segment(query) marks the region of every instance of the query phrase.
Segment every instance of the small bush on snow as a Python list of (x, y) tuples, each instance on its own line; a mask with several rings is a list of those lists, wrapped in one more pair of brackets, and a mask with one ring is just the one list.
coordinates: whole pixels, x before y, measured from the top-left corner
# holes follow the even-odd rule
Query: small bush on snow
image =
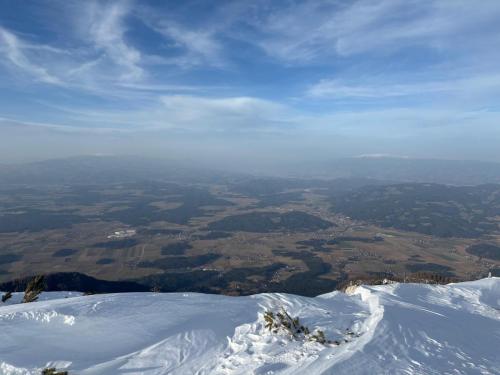
[(44, 370), (43, 368), (41, 375), (68, 375), (68, 372), (66, 371), (57, 371), (56, 368), (45, 368)]
[(269, 331), (276, 334), (281, 333), (289, 334), (293, 339), (300, 340), (314, 341), (323, 344), (330, 344), (333, 342), (326, 339), (324, 332), (320, 330), (311, 331), (307, 326), (301, 324), (299, 317), (292, 318), (283, 307), (279, 312), (275, 313), (271, 311), (266, 311), (264, 314), (265, 328)]
[(27, 303), (34, 302), (37, 300), (39, 295), (44, 291), (45, 287), (45, 279), (43, 275), (38, 275), (40, 276), (35, 276), (28, 284), (25, 290), (24, 298), (23, 299), (23, 303)]
[(1, 299), (2, 303), (6, 303), (5, 302), (12, 297), (12, 292), (8, 291), (8, 293), (7, 291), (4, 295), (3, 294)]

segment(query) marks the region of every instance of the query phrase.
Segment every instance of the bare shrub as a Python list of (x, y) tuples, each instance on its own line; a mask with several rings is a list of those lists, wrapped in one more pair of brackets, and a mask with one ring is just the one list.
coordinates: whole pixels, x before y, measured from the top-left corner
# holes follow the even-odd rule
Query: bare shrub
[(4, 294), (3, 294), (1, 299), (2, 303), (4, 303), (12, 297), (12, 292), (9, 291)]
[(25, 293), (23, 299), (23, 303), (27, 303), (34, 302), (38, 299), (39, 295), (44, 291), (45, 287), (45, 279), (43, 275), (38, 275), (33, 278), (28, 284), (25, 290)]
[(41, 375), (68, 375), (68, 371), (57, 371), (56, 368), (45, 368), (44, 370), (43, 368)]
[(266, 311), (264, 314), (265, 328), (271, 332), (277, 334), (281, 332), (286, 333), (296, 340), (301, 340), (314, 341), (323, 344), (331, 344), (332, 342), (326, 339), (324, 332), (320, 330), (311, 331), (308, 327), (302, 324), (299, 317), (292, 318), (283, 307), (279, 312), (275, 313), (271, 311)]

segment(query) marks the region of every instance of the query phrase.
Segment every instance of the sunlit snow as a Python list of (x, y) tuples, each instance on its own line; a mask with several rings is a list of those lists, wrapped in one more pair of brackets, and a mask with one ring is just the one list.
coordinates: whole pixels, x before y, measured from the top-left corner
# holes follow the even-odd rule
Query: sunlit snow
[[(232, 297), (191, 293), (132, 293), (84, 296), (66, 293), (45, 293), (39, 302), (18, 305), (21, 295), (15, 295), (7, 305), (0, 305), (0, 374), (39, 374), (45, 366), (68, 370), (71, 374), (282, 374), (500, 374), (500, 278), (489, 278), (478, 281), (440, 286), (420, 284), (400, 284), (358, 287), (352, 295), (336, 292), (310, 298), (286, 294), (263, 294), (245, 297)], [(274, 334), (264, 329), (263, 312), (283, 308), (312, 329), (322, 329), (328, 339), (340, 341), (341, 345), (328, 345), (292, 339), (283, 334)], [(346, 335), (346, 329), (352, 330), (356, 335)]]

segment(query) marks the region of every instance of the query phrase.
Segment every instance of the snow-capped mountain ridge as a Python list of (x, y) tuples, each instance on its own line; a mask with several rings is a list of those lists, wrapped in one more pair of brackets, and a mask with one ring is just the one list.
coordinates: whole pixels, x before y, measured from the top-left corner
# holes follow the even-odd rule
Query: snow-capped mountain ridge
[[(490, 278), (473, 282), (436, 286), (421, 284), (398, 284), (357, 287), (353, 295), (335, 292), (312, 298), (283, 294), (263, 294), (245, 297), (232, 297), (191, 293), (180, 294), (132, 293), (85, 296), (66, 298), (64, 293), (45, 293), (39, 302), (28, 304), (12, 304), (20, 297), (15, 294), (10, 305), (0, 307), (0, 374), (39, 374), (44, 367), (66, 369), (72, 374), (379, 374), (496, 374), (500, 372), (498, 349), (500, 345), (500, 278)], [(322, 344), (268, 331), (264, 326), (263, 313), (284, 309), (312, 329), (321, 329), (327, 338), (340, 344)], [(346, 329), (355, 333), (346, 336)]]

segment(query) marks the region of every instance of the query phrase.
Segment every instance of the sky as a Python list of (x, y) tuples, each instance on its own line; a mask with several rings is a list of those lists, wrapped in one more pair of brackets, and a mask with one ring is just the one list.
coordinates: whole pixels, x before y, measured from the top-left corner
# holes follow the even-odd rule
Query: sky
[(496, 0), (468, 1), (457, 0), (247, 1), (142, 1), (0, 0), (0, 164), (84, 154), (128, 154), (154, 156), (251, 166), (302, 161), (326, 161), (334, 158), (362, 155), (382, 155), (429, 158), (500, 160), (500, 2)]

